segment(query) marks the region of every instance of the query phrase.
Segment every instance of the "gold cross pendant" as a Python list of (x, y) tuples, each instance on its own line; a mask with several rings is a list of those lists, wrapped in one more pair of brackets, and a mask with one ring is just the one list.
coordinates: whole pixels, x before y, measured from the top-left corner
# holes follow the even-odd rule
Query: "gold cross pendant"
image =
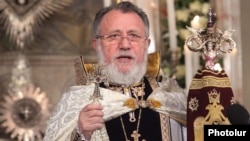
[[(141, 136), (140, 132), (139, 134), (135, 129), (131, 135), (131, 136), (134, 140), (135, 141), (139, 141), (139, 137)], [(142, 139), (142, 141), (147, 141), (144, 139)]]

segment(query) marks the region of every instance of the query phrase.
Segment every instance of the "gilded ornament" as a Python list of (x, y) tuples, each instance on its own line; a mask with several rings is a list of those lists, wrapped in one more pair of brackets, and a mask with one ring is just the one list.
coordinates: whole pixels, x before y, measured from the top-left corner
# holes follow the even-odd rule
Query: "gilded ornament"
[(43, 134), (47, 125), (46, 121), (48, 120), (50, 113), (49, 115), (48, 99), (46, 96), (45, 92), (41, 92), (40, 88), (38, 87), (35, 88), (32, 84), (30, 86), (23, 90), (18, 92), (17, 94), (13, 94), (5, 95), (4, 98), (4, 102), (1, 103), (1, 107), (0, 112), (1, 113), (0, 118), (4, 120), (3, 121), (1, 125), (4, 128), (6, 128), (5, 132), (9, 134), (10, 134), (11, 139), (16, 139), (19, 141), (41, 141), (43, 137)]
[(234, 40), (232, 38), (232, 34), (235, 30), (227, 30), (223, 32), (219, 29), (215, 29), (215, 13), (212, 13), (212, 11), (210, 8), (208, 15), (208, 20), (207, 27), (205, 28), (195, 29), (187, 26), (187, 28), (192, 34), (186, 39), (185, 43), (190, 50), (196, 52), (202, 52), (205, 62), (206, 60), (206, 64), (205, 66), (206, 68), (211, 70), (215, 70), (214, 66), (215, 66), (214, 62), (217, 57), (220, 53), (230, 53), (235, 47), (236, 49), (236, 44)]

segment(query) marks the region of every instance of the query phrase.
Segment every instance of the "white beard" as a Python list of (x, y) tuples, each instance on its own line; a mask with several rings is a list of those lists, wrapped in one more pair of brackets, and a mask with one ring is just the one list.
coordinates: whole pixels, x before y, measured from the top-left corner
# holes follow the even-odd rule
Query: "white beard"
[(145, 75), (146, 69), (145, 65), (142, 65), (146, 63), (144, 63), (137, 65), (135, 64), (133, 68), (128, 72), (127, 73), (123, 73), (117, 70), (117, 67), (116, 67), (113, 62), (111, 65), (106, 65), (108, 66), (104, 67), (104, 72), (107, 72), (109, 74), (108, 77), (110, 82), (118, 84), (129, 85), (133, 84), (140, 81), (143, 77)]
[(113, 62), (112, 63), (108, 65), (105, 63), (105, 59), (102, 52), (102, 48), (99, 46), (98, 48), (99, 64), (103, 64), (104, 66), (103, 73), (107, 73), (108, 74), (108, 78), (109, 82), (117, 84), (125, 85), (127, 86), (135, 83), (140, 81), (142, 79), (146, 72), (147, 58), (147, 53), (145, 53), (144, 57), (144, 61), (140, 64), (138, 64), (134, 63), (132, 69), (129, 71), (125, 73), (120, 72)]

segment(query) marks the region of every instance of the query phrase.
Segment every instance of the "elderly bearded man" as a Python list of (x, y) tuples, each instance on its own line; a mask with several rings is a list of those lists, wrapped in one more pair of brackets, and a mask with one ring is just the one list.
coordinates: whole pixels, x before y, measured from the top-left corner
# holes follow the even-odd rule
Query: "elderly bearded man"
[[(109, 100), (112, 102), (105, 102), (109, 107), (101, 103), (90, 103), (86, 102), (86, 96), (88, 92), (86, 86), (80, 86), (72, 88), (63, 95), (61, 100), (58, 104), (55, 111), (49, 121), (47, 129), (45, 133), (44, 141), (71, 141), (69, 140), (80, 141), (84, 140), (111, 141), (179, 141), (186, 140), (185, 134), (186, 132), (185, 126), (186, 112), (186, 96), (181, 88), (179, 88), (175, 80), (168, 79), (166, 82), (161, 82), (161, 88), (159, 83), (156, 79), (146, 75), (148, 57), (147, 50), (150, 43), (149, 34), (149, 21), (147, 15), (141, 9), (130, 2), (122, 2), (115, 5), (102, 9), (97, 13), (93, 24), (95, 35), (92, 43), (94, 48), (98, 53), (99, 61), (104, 67), (103, 72), (108, 74), (108, 84), (104, 83), (100, 84), (102, 90), (110, 90), (104, 94), (104, 101)], [(151, 101), (151, 106), (143, 105), (138, 104), (137, 108), (129, 111), (124, 111), (124, 104), (119, 105), (118, 100), (111, 101), (114, 95), (120, 98), (122, 96), (135, 99), (138, 103), (141, 101), (145, 102), (149, 99), (150, 95), (159, 96), (155, 103), (157, 103), (161, 106), (155, 106)], [(114, 114), (113, 117), (105, 118), (108, 110), (110, 114)], [(93, 134), (97, 132), (98, 130), (100, 134)], [(109, 95), (116, 92), (116, 94)]]

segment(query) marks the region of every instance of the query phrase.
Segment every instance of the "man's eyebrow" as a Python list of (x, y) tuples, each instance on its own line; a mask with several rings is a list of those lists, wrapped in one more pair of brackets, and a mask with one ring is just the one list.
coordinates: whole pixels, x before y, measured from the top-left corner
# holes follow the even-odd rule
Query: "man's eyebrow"
[(130, 30), (126, 32), (129, 33), (134, 33), (139, 34), (140, 32), (136, 30)]
[[(132, 29), (124, 32), (127, 34), (136, 33), (136, 34), (140, 34), (140, 32), (136, 30)], [(119, 29), (114, 29), (116, 30), (113, 30), (107, 33), (108, 34), (119, 33), (120, 34), (124, 33)]]
[(122, 33), (121, 30), (117, 29), (113, 30), (108, 33)]
[(139, 31), (135, 29), (131, 29), (126, 32), (137, 32)]

